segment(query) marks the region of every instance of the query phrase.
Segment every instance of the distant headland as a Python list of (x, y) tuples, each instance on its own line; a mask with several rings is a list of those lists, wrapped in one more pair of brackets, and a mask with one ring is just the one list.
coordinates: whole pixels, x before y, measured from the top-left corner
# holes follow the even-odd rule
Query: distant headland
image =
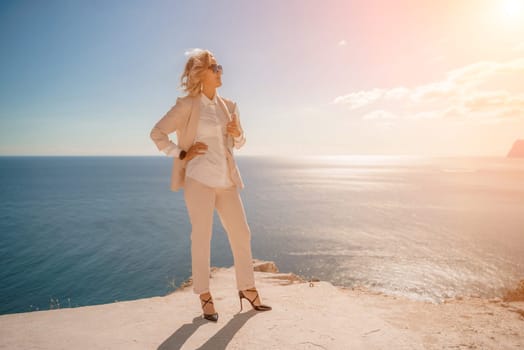
[(507, 156), (507, 157), (512, 158), (524, 158), (524, 139), (519, 139), (515, 141), (512, 147)]

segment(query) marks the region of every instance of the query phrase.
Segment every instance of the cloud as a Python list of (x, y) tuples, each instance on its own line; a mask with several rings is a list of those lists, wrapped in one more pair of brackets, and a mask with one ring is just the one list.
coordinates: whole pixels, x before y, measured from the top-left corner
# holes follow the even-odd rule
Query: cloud
[(506, 108), (510, 106), (514, 109), (520, 110), (524, 110), (524, 95), (517, 96), (509, 94), (507, 91), (494, 91), (492, 92), (480, 92), (465, 99), (464, 104), (469, 110), (475, 112), (484, 111), (488, 109), (501, 109)]
[(390, 112), (383, 110), (375, 110), (363, 116), (364, 121), (365, 120), (378, 120), (376, 119), (384, 120), (395, 119), (398, 117), (397, 116)]
[(458, 85), (462, 85), (462, 87), (471, 87), (479, 85), (489, 78), (501, 73), (507, 73), (524, 72), (524, 58), (520, 58), (515, 60), (504, 63), (490, 62), (485, 61), (476, 63), (462, 68), (451, 71), (447, 75), (447, 81)]
[(397, 100), (409, 97), (410, 91), (408, 88), (402, 87), (397, 87), (392, 89), (391, 89), (384, 92), (384, 95), (385, 99), (393, 100)]
[(347, 44), (346, 40), (342, 40), (340, 41), (339, 41), (337, 45), (340, 46), (346, 46)]
[(342, 104), (347, 105), (351, 109), (357, 109), (368, 105), (374, 102), (379, 100), (384, 95), (384, 90), (380, 89), (375, 89), (367, 91), (362, 91), (342, 96), (337, 97), (333, 102), (335, 104)]
[(401, 86), (388, 89), (374, 89), (349, 93), (335, 98), (332, 103), (342, 105), (352, 110), (381, 105), (378, 111), (364, 115), (363, 119), (370, 120), (383, 118), (388, 115), (398, 115), (383, 109), (383, 103), (396, 104), (399, 109), (406, 109), (410, 112), (400, 113), (406, 119), (415, 119), (422, 120), (440, 118), (450, 119), (457, 118), (483, 120), (489, 120), (492, 124), (496, 118), (499, 122), (524, 118), (524, 93), (512, 93), (506, 90), (488, 90), (484, 87), (489, 79), (500, 77), (503, 74), (508, 74), (517, 80), (522, 76), (520, 81), (524, 81), (524, 58), (520, 58), (502, 63), (496, 62), (482, 61), (457, 69), (449, 71), (442, 80), (409, 88)]
[(450, 98), (454, 96), (456, 92), (456, 85), (447, 81), (440, 82), (436, 82), (431, 84), (423, 85), (411, 90), (408, 96), (414, 103), (427, 101), (425, 102), (433, 101), (446, 98)]

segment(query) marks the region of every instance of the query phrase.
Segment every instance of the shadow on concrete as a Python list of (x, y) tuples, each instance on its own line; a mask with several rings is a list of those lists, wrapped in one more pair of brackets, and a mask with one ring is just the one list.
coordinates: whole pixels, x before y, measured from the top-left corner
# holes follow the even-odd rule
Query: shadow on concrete
[[(226, 349), (228, 345), (234, 336), (247, 321), (252, 317), (258, 313), (253, 309), (247, 312), (235, 314), (231, 320), (226, 324), (215, 334), (197, 349), (202, 350), (219, 350)], [(209, 322), (200, 315), (193, 319), (191, 323), (184, 324), (160, 345), (158, 346), (157, 350), (172, 350), (181, 349), (184, 344), (197, 330), (201, 326)]]

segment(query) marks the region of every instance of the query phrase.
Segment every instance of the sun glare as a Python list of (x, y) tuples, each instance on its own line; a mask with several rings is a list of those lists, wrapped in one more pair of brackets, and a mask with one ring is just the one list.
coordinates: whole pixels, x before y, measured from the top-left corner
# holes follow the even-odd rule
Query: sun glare
[(502, 11), (505, 19), (513, 19), (522, 18), (522, 16), (524, 5), (524, 1), (522, 0), (506, 0), (502, 2), (501, 1), (502, 7)]

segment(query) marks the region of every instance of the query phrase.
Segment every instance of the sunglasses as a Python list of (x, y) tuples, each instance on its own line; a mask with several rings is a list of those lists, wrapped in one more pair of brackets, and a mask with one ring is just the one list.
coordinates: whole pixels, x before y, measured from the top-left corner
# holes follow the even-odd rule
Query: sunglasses
[(217, 71), (223, 72), (223, 68), (222, 65), (212, 64), (207, 68), (210, 69), (215, 73), (219, 72)]

